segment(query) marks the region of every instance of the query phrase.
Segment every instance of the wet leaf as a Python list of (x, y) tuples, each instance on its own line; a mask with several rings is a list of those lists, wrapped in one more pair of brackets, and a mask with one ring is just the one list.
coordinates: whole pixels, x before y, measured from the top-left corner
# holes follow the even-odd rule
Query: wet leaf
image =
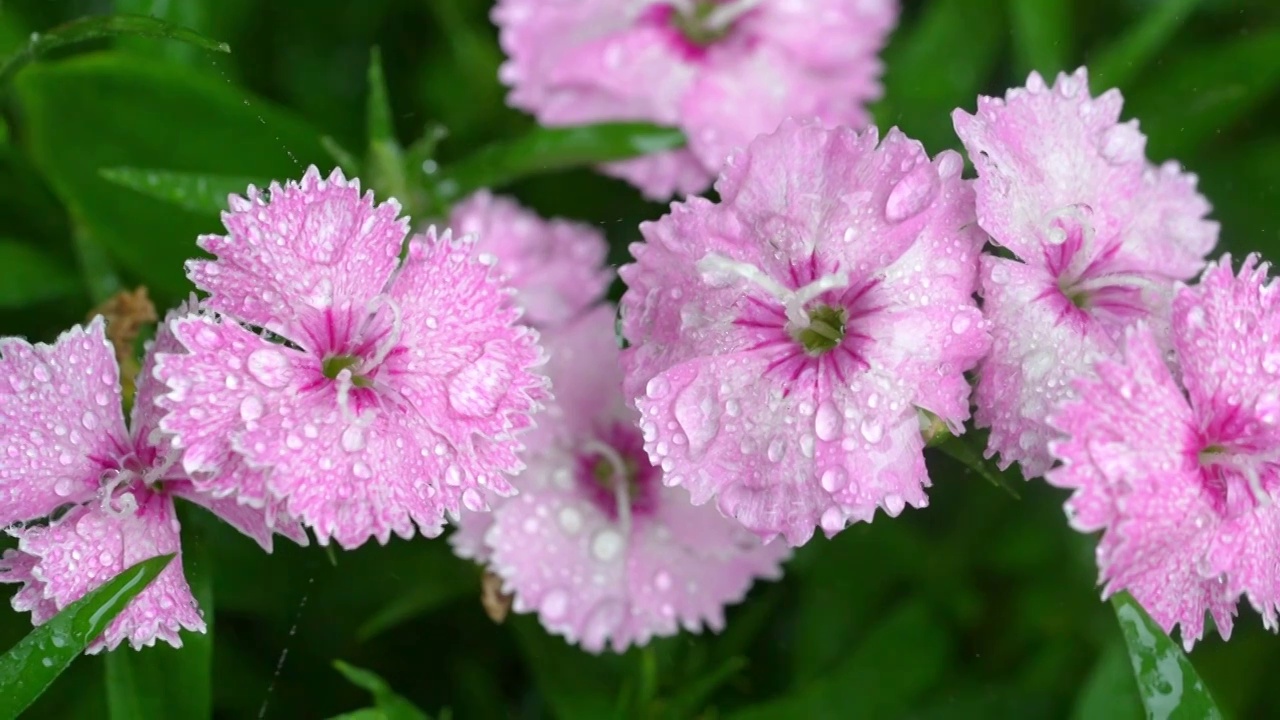
[(100, 175), (110, 182), (197, 213), (216, 215), (228, 209), (228, 196), (234, 194), (243, 195), (250, 184), (265, 188), (269, 182), (261, 178), (253, 178), (125, 167), (102, 168)]
[(1132, 674), (1125, 645), (1118, 639), (1106, 646), (1077, 697), (1072, 716), (1073, 720), (1128, 720), (1144, 717), (1144, 712)]
[(39, 56), (57, 48), (90, 40), (114, 36), (135, 36), (179, 41), (212, 51), (230, 53), (230, 47), (225, 43), (212, 40), (193, 31), (149, 16), (123, 14), (119, 15), (86, 17), (65, 24), (43, 33), (33, 33), (27, 45), (19, 50), (0, 67), (0, 88), (6, 85), (16, 73)]
[(554, 128), (537, 128), (518, 138), (493, 144), (458, 162), (445, 167), (440, 173), (435, 193), (437, 202), (447, 204), (481, 188), (498, 188), (526, 176), (581, 166), (588, 166), (681, 148), (686, 141), (679, 130), (642, 123), (605, 123), (594, 125)]
[(1182, 651), (1126, 591), (1112, 597), (1111, 601), (1129, 652), (1129, 656), (1141, 699), (1150, 720), (1181, 719), (1211, 720), (1224, 717), (1190, 661)]
[(407, 700), (394, 692), (382, 678), (373, 673), (338, 660), (333, 663), (334, 667), (352, 683), (366, 690), (373, 696), (375, 708), (357, 711), (340, 717), (379, 718), (386, 720), (429, 720), (428, 716)]
[(42, 694), (53, 682), (139, 593), (162, 572), (174, 555), (161, 555), (136, 564), (68, 606), (47, 622), (37, 627), (0, 659), (0, 718), (14, 718)]

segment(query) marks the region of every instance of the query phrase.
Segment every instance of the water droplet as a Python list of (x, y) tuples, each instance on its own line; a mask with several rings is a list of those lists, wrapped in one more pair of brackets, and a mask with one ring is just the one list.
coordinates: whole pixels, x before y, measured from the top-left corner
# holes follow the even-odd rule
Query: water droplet
[(770, 461), (775, 462), (779, 462), (784, 456), (786, 448), (786, 442), (783, 437), (778, 436), (771, 441), (767, 449), (767, 456)]
[(884, 499), (884, 506), (890, 517), (897, 517), (905, 507), (905, 502), (902, 497), (896, 494), (889, 494)]
[(1114, 164), (1125, 164), (1141, 160), (1145, 151), (1145, 139), (1134, 123), (1130, 122), (1112, 126), (1102, 134), (1100, 151), (1104, 158)]
[(35, 366), (33, 373), (36, 379), (41, 382), (48, 383), (52, 378), (50, 372), (46, 366), (42, 364)]
[(845, 524), (845, 515), (839, 507), (831, 506), (822, 515), (820, 519), (820, 525), (824, 532), (828, 537), (832, 536), (844, 528)]
[(890, 222), (901, 222), (923, 211), (935, 195), (939, 182), (937, 170), (930, 164), (923, 162), (901, 179), (890, 192), (885, 205), (885, 217)]
[(451, 465), (446, 469), (445, 476), (445, 481), (447, 485), (456, 487), (462, 485), (462, 473), (460, 468), (456, 465)]
[(869, 443), (874, 444), (878, 443), (883, 437), (883, 426), (874, 419), (868, 418), (863, 420), (860, 426), (860, 431), (865, 440)]
[(257, 420), (263, 416), (265, 408), (262, 400), (255, 396), (250, 395), (244, 398), (241, 402), (239, 408), (240, 415), (243, 421), (250, 422)]
[(839, 435), (843, 426), (843, 418), (840, 412), (830, 400), (825, 400), (818, 405), (814, 420), (814, 427), (818, 438), (827, 442), (835, 440)]
[(362, 461), (356, 461), (352, 467), (352, 471), (355, 476), (362, 479), (368, 479), (372, 477), (372, 472), (370, 467)]
[(595, 535), (591, 543), (591, 553), (598, 560), (602, 562), (609, 562), (616, 558), (623, 549), (624, 542), (621, 534), (610, 528), (606, 528)]
[(661, 591), (665, 591), (670, 589), (672, 585), (672, 578), (669, 572), (662, 570), (656, 573), (654, 577), (654, 584), (657, 589)]
[(71, 496), (77, 488), (78, 483), (73, 478), (65, 477), (58, 480), (54, 487), (54, 492), (60, 497), (66, 498)]
[(667, 395), (670, 391), (670, 387), (669, 382), (663, 377), (659, 376), (651, 379), (646, 386), (646, 395), (652, 399), (659, 399)]
[(689, 448), (689, 457), (694, 460), (700, 457), (719, 432), (720, 406), (712, 391), (704, 385), (695, 383), (684, 390), (676, 399), (674, 409), (675, 418), (687, 436)]
[(98, 427), (98, 419), (96, 415), (90, 411), (86, 411), (82, 417), (82, 426), (87, 430), (92, 431)]
[(462, 493), (462, 504), (467, 510), (478, 513), (487, 511), (489, 508), (480, 492), (474, 488), (469, 488)]
[(73, 457), (68, 453), (64, 451), (58, 456), (58, 461), (61, 465), (66, 466), (70, 465), (73, 461)]
[(951, 327), (952, 332), (956, 334), (964, 334), (972, 325), (972, 319), (968, 313), (963, 312), (959, 312), (952, 318)]
[(365, 448), (366, 444), (366, 438), (364, 428), (358, 425), (350, 425), (342, 433), (340, 442), (344, 450), (348, 452), (357, 452)]
[(450, 407), (461, 416), (479, 418), (492, 416), (505, 396), (511, 384), (511, 376), (505, 365), (494, 359), (487, 357), (482, 358), (458, 371), (450, 381), (448, 387)]
[(539, 606), (539, 612), (548, 620), (557, 620), (563, 616), (567, 612), (569, 596), (564, 590), (556, 589), (548, 592), (543, 598)]
[(324, 309), (332, 306), (333, 302), (333, 286), (332, 281), (328, 278), (322, 278), (312, 289), (307, 298), (308, 304), (314, 308), (319, 309)]
[(291, 433), (287, 435), (285, 442), (287, 448), (294, 450), (300, 450), (304, 445), (302, 439)]
[(576, 509), (572, 507), (563, 507), (559, 513), (558, 517), (561, 528), (570, 535), (575, 534), (581, 530), (583, 522), (582, 514)]
[(834, 493), (838, 492), (846, 487), (848, 483), (848, 473), (843, 467), (835, 466), (824, 471), (820, 478), (821, 487), (826, 491), (830, 493)]
[(273, 388), (283, 387), (289, 383), (289, 361), (282, 352), (272, 349), (259, 349), (250, 354), (247, 361), (247, 367), (250, 374), (265, 386)]

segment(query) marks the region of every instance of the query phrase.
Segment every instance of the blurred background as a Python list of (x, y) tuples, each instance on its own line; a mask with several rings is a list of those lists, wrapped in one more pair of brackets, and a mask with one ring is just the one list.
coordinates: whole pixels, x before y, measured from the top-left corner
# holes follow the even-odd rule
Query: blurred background
[[(372, 670), (433, 716), (447, 707), (456, 718), (725, 717), (1141, 717), (1142, 711), (1114, 616), (1094, 585), (1093, 540), (1067, 529), (1061, 506), (1064, 492), (1016, 479), (1017, 498), (941, 457), (932, 457), (931, 507), (848, 529), (834, 541), (816, 539), (798, 552), (782, 582), (759, 584), (718, 636), (681, 635), (623, 655), (589, 656), (546, 634), (527, 616), (494, 624), (480, 608), (480, 569), (452, 557), (445, 540), (402, 542), (333, 555), (282, 543), (273, 557), (198, 511), (183, 516), (188, 576), (214, 607), (211, 690), (217, 717), (327, 717), (368, 705), (367, 695), (334, 672), (335, 658)], [(23, 70), (0, 100), (0, 334), (51, 340), (114, 289), (146, 285), (162, 312), (191, 290), (181, 271), (199, 233), (219, 230), (218, 217), (183, 210), (103, 181), (99, 168), (129, 166), (251, 177), (299, 178), (307, 164), (334, 165), (318, 139), (325, 134), (355, 152), (365, 148), (366, 71), (371, 47), (381, 48), (397, 133), (406, 146), (431, 122), (449, 128), (438, 157), (441, 163), (532, 127), (529, 117), (505, 107), (496, 72), (502, 57), (483, 0), (0, 0), (0, 53), (12, 53), (34, 33), (84, 15), (123, 12), (154, 14), (231, 44), (230, 56), (156, 40), (127, 39), (76, 46)], [(1024, 82), (1030, 69), (1051, 73), (1089, 64), (1094, 93), (1119, 85), (1126, 96), (1125, 117), (1139, 117), (1153, 161), (1175, 158), (1197, 174), (1222, 226), (1222, 250), (1280, 255), (1280, 5), (1273, 0), (936, 0), (907, 3), (884, 56), (886, 97), (875, 108), (881, 129), (896, 124), (934, 151), (957, 146), (949, 111)], [(1280, 663), (1280, 639), (1263, 631), (1256, 614), (1244, 606), (1231, 643), (1210, 636), (1191, 656), (1225, 711), (1236, 717), (1272, 717), (1280, 705), (1266, 678)], [(624, 262), (638, 222), (663, 213), (628, 186), (584, 170), (535, 177), (507, 189), (541, 212), (596, 222), (611, 240), (613, 262)], [(107, 714), (103, 660), (79, 660), (30, 713), (31, 717), (96, 718)], [(0, 648), (29, 631), (29, 618), (0, 609)], [(208, 639), (190, 638), (186, 651), (210, 653)]]

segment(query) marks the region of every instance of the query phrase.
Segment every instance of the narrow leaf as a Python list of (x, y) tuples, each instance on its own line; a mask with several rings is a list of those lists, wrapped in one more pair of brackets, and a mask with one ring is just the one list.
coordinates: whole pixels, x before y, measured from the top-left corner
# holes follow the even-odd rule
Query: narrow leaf
[(120, 15), (86, 17), (64, 24), (44, 33), (33, 33), (27, 45), (5, 61), (0, 70), (0, 87), (4, 86), (21, 69), (35, 59), (51, 50), (71, 44), (112, 36), (136, 36), (179, 41), (212, 51), (228, 53), (230, 49), (227, 44), (209, 39), (193, 31), (149, 16), (124, 14)]
[(1143, 17), (1133, 28), (1111, 44), (1095, 53), (1095, 58), (1091, 63), (1091, 74), (1096, 88), (1127, 87), (1158, 54), (1172, 38), (1177, 31), (1190, 17), (1201, 0), (1163, 0), (1159, 2), (1147, 3), (1149, 9)]
[(1010, 18), (1015, 63), (1019, 78), (1023, 78), (1032, 70), (1047, 75), (1068, 69), (1067, 64), (1072, 55), (1072, 27), (1071, 4), (1068, 0), (1008, 0), (1006, 5)]
[(10, 240), (0, 239), (0, 308), (15, 308), (67, 296), (77, 291), (77, 279), (74, 270), (58, 262), (41, 251), (26, 244)]
[(595, 125), (557, 128), (538, 128), (517, 139), (490, 145), (458, 163), (445, 167), (440, 175), (436, 191), (436, 200), (446, 204), (481, 188), (502, 186), (530, 175), (581, 166), (592, 165), (681, 148), (686, 140), (680, 131), (644, 123), (607, 123)]
[(174, 555), (161, 555), (136, 564), (68, 606), (47, 622), (37, 627), (0, 659), (0, 718), (14, 718), (36, 700), (88, 645), (97, 638), (130, 601), (161, 573)]
[(366, 102), (367, 135), (371, 145), (395, 142), (392, 114), (379, 48), (375, 47), (371, 50), (368, 71), (368, 96)]
[(1112, 597), (1111, 601), (1128, 648), (1130, 660), (1143, 704), (1150, 719), (1185, 719), (1210, 720), (1223, 717), (1215, 702), (1187, 657), (1126, 591)]
[[(338, 660), (333, 663), (335, 668), (346, 677), (348, 681), (368, 691), (373, 697), (376, 711), (386, 720), (429, 720), (428, 716), (406, 699), (394, 692), (384, 680), (373, 673)], [(367, 709), (352, 714), (358, 717), (366, 717)]]
[(1108, 644), (1101, 653), (1095, 666), (1077, 697), (1072, 715), (1072, 720), (1129, 720), (1143, 716), (1143, 710), (1129, 666), (1128, 655), (1125, 645), (1116, 638), (1114, 643)]
[(135, 652), (124, 648), (107, 654), (105, 658), (108, 709), (111, 720), (148, 720), (152, 718), (180, 718), (194, 720), (211, 717), (213, 709), (211, 688), (214, 620), (212, 555), (208, 543), (202, 542), (202, 527), (215, 520), (201, 511), (191, 512), (194, 508), (184, 505), (178, 509), (182, 519), (184, 575), (203, 613), (207, 626), (206, 633), (183, 633), (183, 648), (174, 648), (160, 643), (144, 652)]
[(100, 175), (108, 181), (196, 213), (216, 215), (228, 208), (227, 199), (230, 194), (243, 194), (250, 184), (265, 188), (267, 181), (252, 178), (124, 167), (102, 168)]

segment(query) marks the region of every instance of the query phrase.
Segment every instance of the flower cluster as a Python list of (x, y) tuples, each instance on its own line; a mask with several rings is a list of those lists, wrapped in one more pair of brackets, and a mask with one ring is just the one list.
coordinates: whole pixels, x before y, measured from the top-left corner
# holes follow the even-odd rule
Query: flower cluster
[(682, 630), (717, 629), (758, 578), (778, 578), (792, 546), (928, 502), (925, 448), (933, 440), (963, 442), (967, 422), (990, 430), (987, 457), (1074, 492), (1066, 505), (1073, 528), (1102, 533), (1096, 553), (1105, 595), (1126, 589), (1189, 648), (1202, 635), (1207, 612), (1225, 638), (1242, 597), (1276, 630), (1280, 614), (1280, 295), (1259, 258), (1206, 262), (1219, 233), (1193, 177), (1175, 163), (1152, 164), (1136, 121), (1122, 122), (1119, 91), (1091, 94), (1084, 69), (1047, 83), (1040, 77), (952, 117), (978, 179), (963, 178), (964, 157), (949, 150), (934, 155), (898, 130), (867, 129), (864, 103), (878, 92), (876, 53), (898, 10), (889, 0), (658, 0), (633, 3), (501, 0), (495, 12), (510, 59), (502, 71), (515, 103), (551, 124), (642, 118), (685, 128), (690, 148), (608, 166), (655, 197), (704, 190), (715, 172), (717, 200), (691, 196), (639, 228), (616, 329), (604, 235), (589, 225), (545, 218), (483, 190), (453, 207), (446, 230), (412, 234), (394, 199), (380, 203), (337, 170), (230, 197), (224, 234), (197, 239), (212, 257), (188, 261), (186, 274), (203, 295), (165, 316), (140, 366), (129, 424), (122, 410), (139, 366), (111, 343), (102, 317), (48, 345), (0, 340), (0, 521), (18, 543), (0, 559), (0, 581), (22, 584), (12, 602), (40, 623), (136, 561), (171, 552), (180, 556), (90, 647), (182, 642), (178, 632), (205, 626), (183, 575), (176, 498), (202, 505), (270, 550), (274, 535), (350, 548), (392, 537), (435, 536), (453, 519), (455, 552), (486, 565), (514, 606), (588, 651), (619, 650)]
[(642, 120), (680, 127), (688, 136), (688, 148), (605, 165), (604, 172), (628, 180), (654, 199), (704, 191), (733, 149), (747, 145), (757, 134), (771, 132), (788, 116), (818, 117), (829, 123), (861, 128), (870, 121), (865, 105), (879, 96), (881, 64), (876, 56), (897, 19), (897, 0), (638, 0), (500, 0), (492, 14), (508, 57), (499, 77), (511, 87), (510, 104), (531, 112), (546, 125), (567, 125), (614, 120)]

